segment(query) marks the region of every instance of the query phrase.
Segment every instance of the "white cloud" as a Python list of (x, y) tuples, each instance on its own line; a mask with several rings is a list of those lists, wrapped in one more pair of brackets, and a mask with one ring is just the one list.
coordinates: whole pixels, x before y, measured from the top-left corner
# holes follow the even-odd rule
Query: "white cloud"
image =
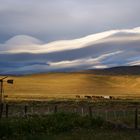
[(101, 56), (94, 58), (87, 58), (81, 59), (70, 61), (66, 60), (68, 61), (53, 62), (49, 62), (49, 66), (52, 68), (63, 68), (72, 67), (76, 66), (75, 67), (81, 66), (85, 67), (83, 66), (94, 66), (94, 68), (105, 67), (107, 68), (109, 66), (105, 65), (107, 66), (103, 65), (98, 65), (103, 63), (102, 62), (102, 61), (107, 58), (111, 56), (116, 55), (122, 53), (122, 51), (116, 51), (118, 52), (114, 52), (106, 54), (102, 54)]
[[(115, 30), (107, 31), (100, 33), (95, 34), (80, 38), (81, 39), (67, 40), (57, 41), (46, 44), (35, 38), (28, 36), (22, 35), (13, 37), (13, 38), (9, 40), (4, 44), (1, 44), (6, 47), (0, 48), (1, 53), (48, 53), (64, 51), (73, 50), (87, 47), (88, 46), (92, 45), (92, 46), (96, 44), (103, 43), (106, 41), (115, 41), (122, 42), (120, 41), (128, 42), (129, 40), (132, 41), (132, 40), (135, 41), (139, 40), (139, 36), (127, 36), (122, 37), (121, 34), (134, 34), (139, 35), (140, 33), (140, 32), (139, 28), (133, 28), (135, 29), (123, 30)], [(113, 38), (109, 38), (111, 36), (115, 35), (117, 36)], [(102, 40), (106, 38), (107, 38), (108, 37), (108, 40)], [(117, 35), (118, 34), (120, 35)]]
[(136, 65), (140, 65), (140, 60), (136, 60), (138, 61), (133, 61), (126, 64), (132, 66)]
[(51, 43), (46, 44), (38, 39), (28, 36), (16, 36), (7, 41), (3, 44), (0, 44), (0, 74), (8, 73), (9, 74), (14, 74), (18, 73), (18, 74), (43, 72), (63, 70), (68, 70), (66, 71), (73, 70), (80, 70), (96, 68), (104, 68), (116, 66), (129, 65), (139, 65), (140, 57), (139, 58), (140, 52), (140, 32), (139, 28), (133, 28), (135, 29), (113, 30), (104, 32), (80, 38), (81, 39), (55, 41)]

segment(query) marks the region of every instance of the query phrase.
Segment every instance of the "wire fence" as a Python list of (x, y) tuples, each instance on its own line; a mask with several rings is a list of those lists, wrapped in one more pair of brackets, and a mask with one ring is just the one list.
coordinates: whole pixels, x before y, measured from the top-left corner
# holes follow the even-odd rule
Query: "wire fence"
[(92, 106), (81, 106), (63, 105), (44, 105), (46, 106), (40, 105), (25, 105), (15, 104), (11, 105), (7, 104), (1, 104), (0, 107), (0, 118), (4, 117), (8, 118), (9, 117), (27, 117), (35, 115), (40, 115), (38, 116), (46, 115), (58, 112), (75, 113), (76, 113), (82, 116), (87, 116), (87, 115), (91, 117), (100, 117), (107, 121), (113, 122), (117, 124), (122, 124), (127, 127), (130, 128), (134, 128), (136, 129), (140, 127), (140, 121), (138, 121), (140, 118), (140, 112), (137, 108), (123, 109), (97, 109)]

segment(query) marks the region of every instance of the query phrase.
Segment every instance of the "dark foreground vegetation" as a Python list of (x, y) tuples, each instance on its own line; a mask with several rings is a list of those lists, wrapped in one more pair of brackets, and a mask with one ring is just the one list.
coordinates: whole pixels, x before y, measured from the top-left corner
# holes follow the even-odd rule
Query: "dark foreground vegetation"
[[(40, 135), (36, 136), (38, 135), (33, 136), (29, 135), (22, 138), (22, 140), (138, 140), (140, 139), (140, 135), (139, 132), (126, 130), (125, 131), (119, 130), (108, 130), (104, 129), (100, 130), (99, 129), (89, 130), (81, 129), (83, 130), (74, 131), (66, 133), (57, 134), (53, 135)], [(13, 140), (19, 140), (19, 137), (18, 139), (14, 138), (16, 139), (10, 139)]]
[(108, 123), (105, 122), (105, 121), (98, 117), (99, 118), (91, 118), (87, 116), (83, 117), (82, 117), (79, 115), (72, 113), (55, 113), (57, 114), (52, 114), (45, 116), (30, 116), (27, 118), (1, 118), (0, 123), (0, 137), (3, 138), (13, 137), (29, 135), (40, 134), (46, 134), (46, 135), (62, 133), (80, 129), (89, 129), (102, 128), (106, 127), (111, 128), (112, 126)]
[[(140, 104), (139, 100), (110, 100), (98, 101), (94, 102), (90, 100), (82, 101), (84, 100), (77, 100), (73, 101), (71, 100), (61, 101), (53, 100), (55, 101), (41, 102), (34, 101), (32, 102), (8, 102), (4, 104), (3, 113), (0, 119), (0, 140), (60, 140), (119, 140), (140, 140), (140, 132), (139, 127), (140, 129), (139, 112)], [(6, 105), (7, 103), (9, 107), (8, 110), (8, 117), (5, 111)], [(135, 129), (135, 125), (137, 125), (137, 129)], [(135, 111), (137, 107), (137, 112)]]
[(37, 115), (20, 118), (1, 118), (0, 121), (0, 139), (2, 140), (6, 139), (13, 140), (35, 139), (34, 140), (40, 139), (43, 140), (47, 139), (51, 140), (60, 140), (58, 139), (65, 140), (83, 140), (83, 139), (87, 140), (98, 139), (105, 140), (109, 138), (112, 139), (134, 139), (139, 139), (140, 137), (139, 130), (135, 131), (136, 130), (132, 130), (125, 128), (120, 127), (122, 126), (117, 126), (117, 128), (115, 124), (108, 122), (99, 117), (81, 116), (77, 114), (73, 113), (66, 113), (60, 112), (62, 113), (58, 113), (50, 114), (45, 116), (41, 116)]

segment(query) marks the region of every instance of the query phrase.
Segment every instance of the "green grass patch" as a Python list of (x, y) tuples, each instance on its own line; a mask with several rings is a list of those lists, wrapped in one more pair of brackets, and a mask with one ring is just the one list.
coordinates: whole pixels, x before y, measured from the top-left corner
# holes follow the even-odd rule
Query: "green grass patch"
[(0, 121), (0, 139), (12, 137), (23, 136), (29, 135), (33, 135), (37, 134), (39, 135), (44, 134), (49, 135), (62, 133), (69, 132), (74, 130), (83, 129), (91, 129), (102, 128), (107, 125), (105, 123), (105, 121), (99, 117), (93, 118), (86, 116), (83, 117), (77, 114), (71, 113), (55, 113), (57, 114), (52, 114), (45, 116), (31, 116), (27, 118), (2, 118)]

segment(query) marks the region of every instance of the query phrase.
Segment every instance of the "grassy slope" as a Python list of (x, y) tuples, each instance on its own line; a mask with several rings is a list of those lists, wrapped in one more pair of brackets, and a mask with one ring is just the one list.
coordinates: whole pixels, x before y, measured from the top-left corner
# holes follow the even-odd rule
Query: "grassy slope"
[(9, 85), (5, 83), (5, 95), (8, 95), (9, 98), (28, 99), (30, 98), (35, 99), (40, 99), (38, 98), (44, 99), (48, 97), (58, 97), (75, 98), (75, 95), (82, 95), (80, 96), (89, 95), (106, 95), (134, 97), (140, 97), (140, 77), (138, 74), (137, 76), (131, 75), (130, 76), (124, 75), (121, 76), (117, 75), (118, 76), (112, 75), (100, 75), (89, 73), (52, 73), (48, 74), (41, 74), (25, 76), (17, 77), (10, 77), (14, 79), (14, 85)]

